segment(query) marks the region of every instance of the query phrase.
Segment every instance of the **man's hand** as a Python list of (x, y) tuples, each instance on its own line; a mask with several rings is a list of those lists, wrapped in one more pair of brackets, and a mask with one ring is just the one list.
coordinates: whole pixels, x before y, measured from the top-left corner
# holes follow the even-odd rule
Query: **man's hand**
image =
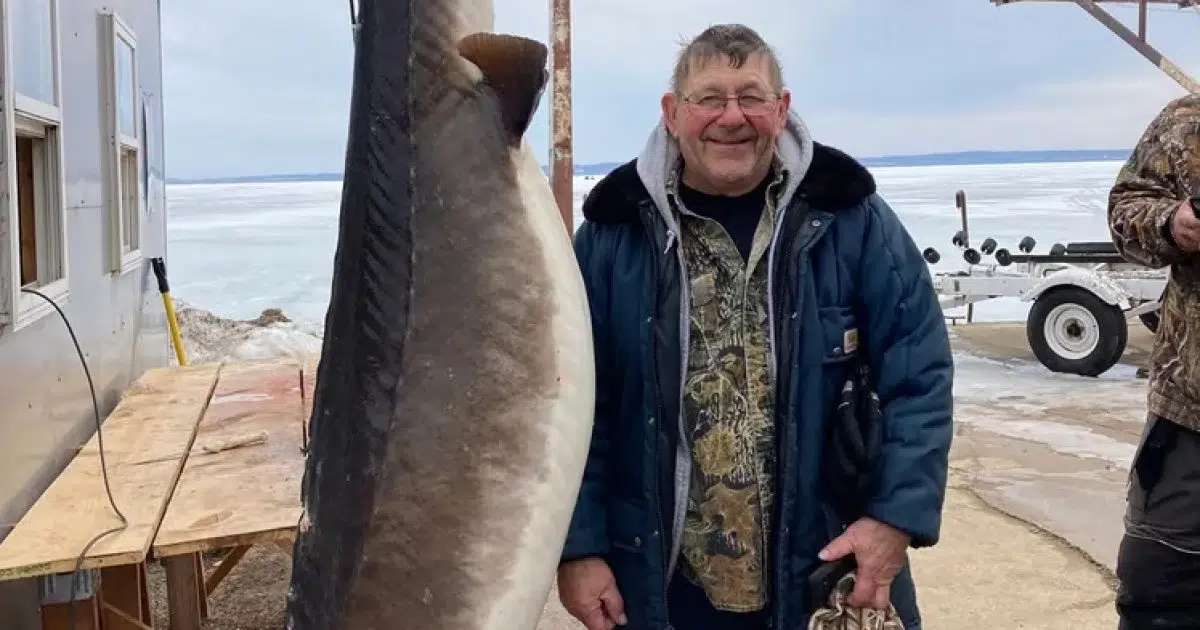
[(627, 623), (623, 600), (617, 588), (614, 575), (604, 560), (597, 558), (586, 558), (563, 563), (558, 569), (558, 584), (560, 601), (568, 612), (586, 626), (587, 630), (612, 630)]
[(1195, 252), (1200, 251), (1200, 223), (1188, 200), (1184, 200), (1176, 209), (1170, 225), (1171, 234), (1179, 248), (1187, 252)]
[(908, 535), (890, 526), (870, 518), (864, 517), (853, 523), (840, 535), (828, 544), (818, 555), (822, 561), (833, 561), (853, 553), (856, 559), (855, 586), (847, 601), (850, 606), (861, 608), (868, 607), (886, 611), (890, 602), (890, 587), (894, 578), (904, 565), (910, 540)]

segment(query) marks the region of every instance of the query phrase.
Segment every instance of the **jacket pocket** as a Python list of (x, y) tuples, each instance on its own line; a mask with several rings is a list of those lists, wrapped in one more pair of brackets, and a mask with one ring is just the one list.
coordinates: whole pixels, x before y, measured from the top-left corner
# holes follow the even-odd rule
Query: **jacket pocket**
[(858, 323), (852, 308), (840, 307), (821, 307), (818, 312), (820, 322), (823, 356), (822, 363), (827, 364), (843, 363), (858, 356), (859, 336)]
[(1200, 516), (1195, 509), (1194, 498), (1200, 490), (1200, 471), (1196, 470), (1195, 463), (1200, 457), (1200, 435), (1167, 419), (1151, 415), (1141, 443), (1132, 463), (1127, 501), (1128, 521), (1137, 528), (1154, 531), (1162, 535), (1185, 539), (1190, 542), (1200, 540)]
[(611, 546), (616, 550), (637, 554), (643, 553), (646, 546), (646, 524), (649, 520), (644, 510), (636, 505), (623, 501), (617, 501), (610, 507), (608, 527)]
[(653, 615), (650, 605), (650, 596), (655, 584), (664, 581), (663, 573), (666, 567), (656, 566), (656, 557), (648, 553), (651, 547), (652, 521), (649, 510), (631, 502), (616, 500), (609, 504), (608, 530), (610, 546), (607, 562), (615, 577), (618, 590), (624, 600), (626, 612), (630, 621), (630, 628), (646, 628), (646, 620)]

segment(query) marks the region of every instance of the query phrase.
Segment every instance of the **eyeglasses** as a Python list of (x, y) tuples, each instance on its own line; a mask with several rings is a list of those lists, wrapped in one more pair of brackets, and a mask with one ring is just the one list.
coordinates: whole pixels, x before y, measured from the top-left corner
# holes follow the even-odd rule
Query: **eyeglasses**
[(706, 114), (718, 114), (723, 113), (729, 101), (736, 100), (740, 109), (745, 115), (754, 116), (766, 115), (774, 112), (778, 98), (757, 93), (745, 93), (734, 96), (729, 96), (713, 93), (703, 93), (705, 94), (685, 96), (682, 100)]

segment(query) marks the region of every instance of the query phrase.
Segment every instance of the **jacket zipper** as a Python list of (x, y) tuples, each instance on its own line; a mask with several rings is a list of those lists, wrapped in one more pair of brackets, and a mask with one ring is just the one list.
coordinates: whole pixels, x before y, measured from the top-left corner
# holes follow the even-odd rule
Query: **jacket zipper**
[[(787, 253), (787, 260), (798, 259), (802, 253), (807, 252), (828, 227), (828, 221), (816, 218), (808, 219), (805, 212), (800, 219), (808, 221), (808, 225), (801, 226)], [(782, 526), (783, 512), (783, 501), (778, 499), (775, 508), (776, 527), (773, 534), (775, 551), (772, 557), (777, 569), (781, 559), (786, 552), (783, 543), (785, 539)], [(791, 314), (781, 312), (776, 313), (773, 306), (770, 312), (773, 320), (772, 331), (777, 324), (782, 331), (782, 325), (793, 326)], [(787, 390), (778, 378), (775, 383), (776, 393), (777, 417), (779, 407), (786, 407), (787, 401), (781, 394)], [(796, 277), (788, 284), (798, 287), (802, 285), (806, 277), (807, 265), (798, 265)], [(777, 476), (782, 477), (780, 473), (786, 465), (785, 457), (786, 449), (781, 446), (778, 450)], [(788, 437), (786, 422), (777, 427), (779, 445), (787, 444)], [(778, 595), (778, 584), (772, 579), (772, 594), (775, 599), (772, 608), (778, 611), (782, 608)], [(802, 305), (800, 292), (793, 295), (792, 313), (798, 313)], [(790, 368), (779, 373), (777, 377), (792, 380), (792, 371)], [(791, 335), (792, 343), (786, 348), (789, 360), (794, 348), (795, 335)], [(769, 283), (767, 291), (773, 291), (774, 285)], [(805, 196), (801, 195), (797, 201), (803, 202)], [(772, 621), (776, 615), (772, 613), (769, 617)], [(789, 279), (786, 274), (782, 277), (785, 281)]]
[[(672, 230), (667, 230), (666, 244), (662, 252), (658, 252), (661, 239), (657, 236), (659, 232), (651, 214), (653, 207), (652, 203), (649, 209), (644, 210), (643, 220), (649, 233), (654, 234), (652, 252), (655, 274), (655, 288), (651, 302), (651, 325), (650, 338), (652, 366), (654, 371), (653, 379), (656, 404), (656, 412), (660, 423), (666, 419), (666, 412), (661, 385), (658, 376), (658, 354), (660, 350), (654, 325), (661, 313), (659, 305), (662, 281), (665, 276), (662, 257), (668, 254), (676, 236)], [(657, 526), (660, 535), (658, 544), (660, 548), (665, 577), (663, 587), (664, 614), (666, 630), (672, 630), (668, 599), (670, 579), (669, 566), (669, 550), (665, 544), (665, 535), (664, 518), (660, 500), (656, 499), (654, 504)], [(659, 457), (663, 456), (657, 447), (659, 426), (652, 427), (656, 458), (652, 473), (657, 492), (655, 496), (661, 496)]]
[[(776, 312), (777, 307), (781, 306), (775, 299), (775, 261), (778, 254), (776, 238), (782, 229), (787, 208), (781, 208), (779, 221), (776, 227), (768, 260), (768, 313), (771, 320), (769, 324), (772, 373), (775, 390), (775, 417), (779, 419), (781, 409), (786, 414), (786, 398), (780, 395), (786, 389), (781, 386), (782, 378), (790, 378), (791, 369), (780, 369), (779, 350), (777, 345), (780, 341), (784, 319), (782, 312)], [(768, 575), (773, 578), (780, 566), (780, 559), (784, 553), (783, 544), (785, 540), (782, 496), (785, 490), (781, 488), (776, 493), (776, 502), (773, 512), (774, 523), (772, 539), (771, 569)], [(788, 462), (784, 446), (789, 438), (787, 423), (776, 423), (776, 484), (784, 478), (783, 473)], [(770, 579), (770, 609), (768, 613), (768, 628), (773, 628), (775, 619), (781, 608), (778, 580)], [(785, 270), (781, 275), (785, 281), (788, 275)], [(777, 328), (781, 328), (780, 333), (775, 332)]]
[[(667, 577), (668, 586), (676, 568), (682, 536), (691, 469), (691, 455), (683, 419), (684, 377), (688, 366), (690, 337), (689, 296), (689, 284), (683, 254), (678, 243), (678, 226), (671, 217), (672, 208), (668, 207), (666, 214), (659, 208), (659, 215), (666, 227), (666, 243), (662, 254), (667, 256), (674, 248), (679, 272), (679, 304), (678, 321), (680, 342), (679, 383), (677, 394), (677, 412), (674, 419), (679, 441), (672, 455), (675, 459), (674, 474), (677, 478), (683, 468), (686, 474), (683, 491), (678, 493), (679, 485), (673, 477), (672, 484), (675, 489), (672, 519), (672, 543), (668, 558)], [(677, 203), (673, 194), (668, 191), (668, 205)]]

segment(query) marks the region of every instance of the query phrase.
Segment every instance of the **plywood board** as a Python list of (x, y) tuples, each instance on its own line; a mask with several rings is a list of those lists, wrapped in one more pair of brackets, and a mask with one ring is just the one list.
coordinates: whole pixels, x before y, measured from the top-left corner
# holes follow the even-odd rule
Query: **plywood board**
[(74, 571), (78, 555), (94, 537), (121, 524), (109, 504), (101, 472), (99, 438), (103, 438), (108, 477), (115, 503), (130, 523), (126, 529), (100, 538), (88, 552), (81, 567), (88, 568), (134, 564), (144, 561), (197, 429), (197, 424), (218, 380), (218, 365), (159, 368), (148, 371), (130, 388), (102, 426), (102, 435), (93, 435), (0, 545), (0, 580)]
[[(160, 558), (231, 546), (292, 539), (301, 512), (300, 485), (304, 463), (301, 435), (303, 406), (300, 393), (300, 364), (292, 360), (229, 364), (223, 370), (211, 402), (198, 427), (196, 439), (152, 548), (155, 556)], [(226, 450), (211, 453), (205, 450), (239, 444)]]

